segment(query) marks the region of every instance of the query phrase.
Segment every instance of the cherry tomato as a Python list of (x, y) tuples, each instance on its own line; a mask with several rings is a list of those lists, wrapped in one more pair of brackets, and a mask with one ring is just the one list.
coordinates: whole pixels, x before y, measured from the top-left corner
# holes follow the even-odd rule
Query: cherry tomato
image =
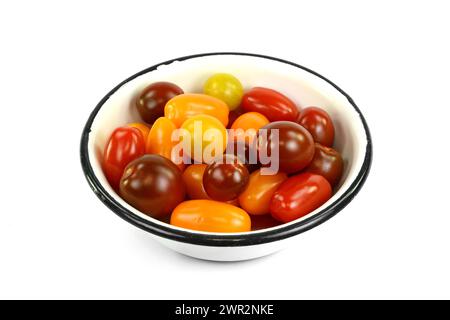
[(182, 176), (185, 184), (187, 193), (190, 199), (210, 199), (206, 192), (203, 185), (203, 176), (207, 166), (206, 164), (194, 164), (187, 167)]
[(181, 171), (184, 169), (184, 164), (181, 156), (177, 159), (175, 154), (172, 154), (172, 150), (178, 142), (173, 140), (172, 137), (173, 132), (177, 129), (171, 120), (165, 117), (159, 117), (154, 123), (151, 129), (146, 142), (146, 153), (153, 154), (158, 154), (165, 157), (173, 162), (178, 166)]
[(197, 115), (208, 115), (217, 118), (226, 128), (228, 121), (229, 110), (227, 104), (214, 97), (203, 94), (181, 94), (168, 101), (165, 107), (164, 112), (165, 116), (174, 122), (177, 127), (180, 127), (187, 119)]
[(250, 145), (250, 146), (246, 143), (242, 141), (235, 141), (229, 140), (227, 146), (225, 153), (232, 154), (238, 157), (239, 161), (245, 165), (250, 173), (258, 169), (260, 166), (258, 162), (258, 151), (256, 142)]
[(149, 133), (150, 131), (150, 127), (147, 125), (142, 123), (134, 122), (136, 123), (131, 123), (127, 125), (129, 127), (133, 127), (141, 131), (142, 135), (143, 135), (144, 141), (146, 141)]
[(230, 110), (236, 109), (239, 105), (241, 101), (243, 94), (243, 89), (242, 85), (238, 79), (231, 74), (221, 73), (217, 73), (208, 78), (204, 85), (204, 93), (208, 95), (213, 96), (225, 102), (228, 106)]
[(269, 214), (265, 215), (252, 215), (251, 218), (251, 226), (252, 231), (264, 229), (274, 227), (279, 225), (282, 224), (280, 221), (276, 220)]
[(175, 208), (171, 216), (171, 224), (179, 227), (193, 230), (209, 232), (246, 232), (251, 230), (251, 220), (248, 214), (242, 209), (232, 205), (221, 202), (210, 200), (191, 200), (187, 201), (184, 201)]
[(167, 102), (174, 97), (178, 95), (183, 94), (183, 90), (176, 85), (172, 83), (168, 82), (156, 82), (146, 87), (142, 92), (136, 102), (136, 106), (138, 111), (140, 115), (144, 121), (150, 124), (154, 122), (158, 118), (164, 115), (164, 108)]
[(260, 215), (269, 214), (270, 212), (269, 208), (271, 199), (280, 184), (287, 179), (287, 175), (281, 172), (274, 175), (262, 175), (259, 169), (250, 175), (249, 183), (244, 191), (239, 196), (239, 204), (245, 211), (252, 215)]
[(270, 214), (276, 219), (282, 222), (289, 222), (297, 219), (307, 214), (316, 209), (326, 202), (332, 196), (332, 190), (328, 181), (322, 176), (310, 173), (303, 173), (293, 176), (284, 181), (275, 192), (270, 203)]
[(159, 155), (154, 154), (150, 155), (145, 155), (131, 162), (125, 169), (120, 184), (120, 194), (125, 201), (142, 212), (150, 216), (157, 218), (170, 214), (173, 209), (185, 199), (185, 188), (181, 174), (177, 166), (168, 159)]
[(269, 120), (263, 115), (257, 112), (248, 112), (241, 115), (236, 119), (231, 127), (233, 135), (234, 140), (243, 141), (246, 143), (251, 144), (257, 135), (259, 129), (269, 123)]
[(314, 141), (319, 143), (327, 147), (331, 147), (333, 145), (334, 137), (334, 126), (330, 116), (322, 109), (315, 107), (309, 107), (302, 110), (299, 115), (297, 122), (304, 127), (310, 132), (313, 137)]
[(114, 130), (107, 143), (104, 152), (102, 167), (105, 175), (112, 188), (118, 191), (121, 176), (125, 167), (133, 160), (141, 156), (145, 153), (145, 143), (142, 134), (138, 129), (130, 127), (121, 127)]
[(236, 156), (232, 155), (224, 155), (223, 157), (213, 162), (207, 167), (203, 177), (203, 184), (208, 195), (215, 200), (226, 201), (236, 199), (245, 188), (249, 179), (249, 173), (245, 165), (240, 162)]
[(259, 112), (268, 118), (271, 122), (276, 121), (296, 121), (298, 116), (298, 110), (294, 102), (282, 94), (274, 90), (260, 87), (254, 87), (243, 96), (241, 104), (242, 108), (247, 112), (252, 111)]
[(239, 107), (235, 109), (230, 111), (229, 114), (229, 120), (227, 126), (228, 129), (231, 128), (232, 125), (237, 118), (244, 113), (244, 112), (241, 107)]
[(227, 132), (224, 126), (217, 118), (207, 115), (198, 115), (191, 117), (184, 122), (181, 127), (182, 130), (180, 139), (183, 144), (183, 149), (185, 153), (198, 162), (202, 162), (209, 163), (217, 157), (222, 154), (226, 147), (227, 143)]
[(339, 152), (331, 148), (323, 146), (318, 143), (315, 143), (315, 153), (313, 159), (305, 171), (321, 175), (327, 179), (331, 185), (331, 186), (335, 186), (339, 181), (342, 175), (343, 171), (343, 160)]
[[(273, 122), (263, 127), (266, 131), (260, 132), (259, 156), (261, 163), (266, 164), (262, 158), (265, 154), (269, 154), (272, 157), (276, 157), (276, 149), (279, 153), (279, 169), (286, 173), (293, 173), (301, 170), (308, 166), (314, 155), (314, 142), (310, 133), (303, 127), (295, 122), (285, 121), (279, 121), (277, 122)], [(261, 139), (263, 134), (266, 134), (267, 139)], [(278, 133), (278, 142), (277, 139), (277, 131)]]

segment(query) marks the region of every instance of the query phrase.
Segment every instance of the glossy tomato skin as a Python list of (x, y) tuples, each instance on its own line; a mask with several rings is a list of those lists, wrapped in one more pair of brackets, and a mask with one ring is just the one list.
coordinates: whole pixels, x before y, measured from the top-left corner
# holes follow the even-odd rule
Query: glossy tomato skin
[(146, 143), (146, 153), (151, 154), (158, 154), (165, 157), (173, 162), (178, 166), (182, 172), (184, 168), (184, 165), (181, 154), (177, 160), (176, 154), (172, 154), (172, 150), (178, 142), (172, 140), (172, 136), (173, 132), (177, 129), (175, 125), (172, 121), (165, 117), (159, 117), (154, 123), (148, 135)]
[(206, 115), (214, 117), (217, 119), (226, 127), (228, 123), (229, 108), (226, 103), (221, 100), (214, 97), (203, 94), (188, 93), (186, 94), (182, 94), (175, 97), (168, 101), (164, 109), (164, 115), (168, 118), (173, 121), (176, 126), (179, 127), (187, 120), (192, 117), (199, 115)]
[(284, 181), (275, 192), (271, 199), (270, 210), (272, 217), (284, 223), (292, 221), (304, 216), (324, 204), (332, 195), (332, 188), (328, 181), (322, 176), (310, 173), (302, 173), (291, 177)]
[(250, 145), (242, 141), (230, 140), (229, 139), (225, 153), (234, 155), (238, 157), (239, 161), (245, 165), (250, 173), (260, 168), (258, 161), (258, 154), (257, 143), (256, 141)]
[(284, 95), (277, 91), (271, 89), (259, 87), (255, 87), (245, 93), (242, 99), (241, 106), (247, 113), (252, 111), (261, 113), (270, 121), (296, 121), (298, 117), (298, 109), (294, 102)]
[(136, 106), (139, 113), (142, 119), (147, 123), (151, 124), (155, 121), (160, 117), (164, 115), (164, 108), (167, 102), (174, 97), (178, 95), (183, 94), (183, 90), (175, 84), (168, 82), (155, 82), (146, 87), (142, 92), (138, 98), (136, 102)]
[(227, 201), (236, 199), (245, 188), (249, 179), (249, 172), (245, 165), (240, 162), (234, 155), (225, 155), (218, 160), (208, 165), (203, 177), (203, 184), (207, 193), (212, 199), (220, 201)]
[(250, 175), (249, 183), (244, 191), (239, 196), (239, 205), (251, 215), (264, 215), (270, 213), (270, 202), (273, 195), (279, 186), (288, 178), (286, 174), (282, 172), (274, 175), (262, 175), (260, 170), (257, 170)]
[(309, 107), (303, 109), (300, 113), (297, 122), (304, 127), (310, 132), (313, 137), (314, 141), (319, 143), (327, 147), (332, 147), (334, 140), (334, 125), (331, 118), (328, 113), (324, 110), (320, 108), (316, 107)]
[(207, 166), (206, 164), (192, 164), (187, 167), (184, 171), (182, 176), (185, 184), (187, 193), (190, 199), (210, 199), (206, 192), (203, 185), (203, 176)]
[(242, 85), (238, 79), (231, 74), (221, 73), (217, 73), (208, 78), (204, 85), (204, 93), (211, 96), (215, 97), (225, 102), (228, 106), (230, 110), (236, 109), (239, 105), (241, 101), (243, 93), (243, 89)]
[(258, 130), (268, 124), (269, 124), (269, 120), (263, 115), (257, 112), (248, 112), (241, 115), (236, 119), (231, 127), (232, 136), (234, 140), (241, 141), (251, 145), (253, 141), (257, 136)]
[(113, 131), (104, 151), (102, 167), (105, 175), (108, 181), (113, 188), (113, 189), (118, 190), (120, 181), (124, 169), (131, 161), (145, 154), (145, 143), (141, 131), (133, 127), (120, 127)]
[(170, 223), (175, 226), (198, 231), (227, 233), (232, 232), (246, 232), (251, 230), (251, 220), (248, 214), (242, 209), (226, 203), (210, 200), (191, 200), (180, 203), (173, 211)]
[(151, 155), (145, 155), (131, 162), (125, 169), (120, 184), (120, 195), (126, 202), (142, 212), (152, 217), (160, 218), (171, 213), (176, 206), (185, 199), (185, 188), (181, 173), (177, 166), (168, 159), (160, 155), (153, 154)]
[(136, 122), (134, 123), (130, 123), (126, 125), (129, 127), (133, 127), (141, 131), (142, 135), (143, 135), (144, 141), (146, 141), (149, 133), (150, 131), (150, 126), (143, 123)]
[[(268, 154), (272, 155), (274, 150), (278, 147), (279, 155), (279, 170), (286, 173), (292, 173), (300, 171), (309, 165), (314, 155), (314, 142), (310, 133), (303, 127), (295, 122), (287, 121), (277, 121), (264, 126), (263, 128), (267, 134), (267, 139), (260, 139), (261, 143), (259, 145), (259, 154), (261, 162), (264, 163), (261, 159), (263, 154)], [(276, 139), (276, 134), (278, 131), (278, 142)], [(265, 132), (260, 132), (261, 136)]]
[(333, 187), (338, 183), (341, 177), (343, 172), (344, 164), (342, 157), (339, 152), (338, 152), (332, 148), (326, 147), (318, 143), (315, 143), (315, 153), (313, 159), (305, 171), (321, 175), (326, 178)]

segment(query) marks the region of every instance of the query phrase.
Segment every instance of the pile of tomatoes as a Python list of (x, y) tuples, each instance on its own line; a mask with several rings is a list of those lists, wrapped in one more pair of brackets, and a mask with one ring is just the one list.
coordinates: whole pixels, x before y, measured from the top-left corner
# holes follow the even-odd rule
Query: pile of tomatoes
[[(126, 202), (147, 215), (179, 227), (208, 232), (242, 232), (270, 227), (295, 220), (318, 208), (330, 198), (342, 175), (344, 164), (340, 153), (332, 148), (334, 139), (334, 124), (328, 113), (317, 107), (308, 107), (300, 110), (294, 102), (280, 92), (267, 88), (255, 87), (245, 91), (239, 80), (230, 74), (218, 73), (208, 78), (204, 85), (203, 93), (186, 93), (177, 85), (167, 82), (152, 83), (142, 90), (136, 100), (136, 107), (142, 119), (143, 123), (132, 123), (115, 129), (111, 135), (104, 150), (102, 168), (109, 183)], [(263, 174), (263, 169), (270, 165), (262, 160), (262, 153), (269, 154), (278, 149), (279, 170), (271, 174)], [(174, 134), (179, 127), (192, 134), (181, 137), (193, 148), (177, 150)], [(213, 152), (213, 159), (206, 160), (202, 152), (210, 146), (213, 140), (223, 145), (223, 149)], [(230, 129), (254, 130), (254, 135), (230, 134)], [(197, 134), (195, 128), (200, 123), (202, 133), (212, 128), (215, 135)], [(267, 130), (267, 139), (262, 143), (257, 143), (261, 130)], [(255, 151), (256, 159), (250, 160), (251, 151)], [(228, 152), (231, 143), (235, 152)], [(244, 150), (244, 154), (239, 154), (236, 150)]]

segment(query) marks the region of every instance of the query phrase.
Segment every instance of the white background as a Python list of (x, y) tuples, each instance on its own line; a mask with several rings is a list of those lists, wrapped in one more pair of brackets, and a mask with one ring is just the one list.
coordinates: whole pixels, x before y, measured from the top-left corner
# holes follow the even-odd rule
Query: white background
[[(0, 5), (0, 166), (0, 298), (250, 298), (450, 298), (450, 232), (449, 185), (450, 150), (449, 95), (450, 63), (448, 1), (308, 1), (304, 3), (297, 1), (48, 1), (3, 1)], [(326, 223), (298, 237), (288, 249), (266, 258), (240, 263), (217, 263), (195, 260), (172, 252), (152, 241), (148, 235), (112, 214), (95, 196), (86, 183), (79, 162), (79, 137), (90, 112), (107, 91), (131, 74), (161, 61), (190, 54), (214, 51), (235, 51), (267, 54), (296, 62), (323, 74), (349, 93), (365, 114), (374, 139), (374, 161), (369, 179), (361, 192), (344, 211)]]

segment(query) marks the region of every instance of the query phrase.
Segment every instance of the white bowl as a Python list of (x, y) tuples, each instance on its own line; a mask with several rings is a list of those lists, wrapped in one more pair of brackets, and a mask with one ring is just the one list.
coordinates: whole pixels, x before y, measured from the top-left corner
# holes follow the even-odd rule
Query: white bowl
[[(291, 62), (271, 57), (253, 54), (235, 53), (208, 53), (174, 59), (161, 63), (135, 74), (118, 85), (101, 100), (91, 114), (82, 133), (81, 146), (81, 163), (88, 182), (101, 201), (120, 217), (136, 226), (149, 232), (157, 241), (182, 254), (202, 259), (221, 261), (234, 261), (251, 259), (267, 255), (277, 251), (284, 247), (289, 239), (322, 223), (343, 209), (353, 198), (360, 189), (368, 175), (371, 163), (372, 147), (369, 130), (361, 112), (349, 96), (329, 80), (313, 71)], [(235, 75), (242, 83), (245, 89), (257, 86), (268, 87), (279, 91), (291, 98), (299, 107), (320, 106), (330, 114), (335, 124), (335, 148), (343, 155), (345, 166), (343, 176), (335, 194), (323, 205), (306, 216), (291, 222), (267, 229), (242, 233), (225, 234), (193, 231), (176, 227), (154, 219), (140, 212), (122, 200), (109, 185), (101, 169), (100, 159), (108, 137), (117, 126), (141, 120), (133, 104), (136, 96), (146, 85), (158, 81), (169, 81), (177, 84), (186, 92), (201, 92), (204, 81), (211, 75), (218, 72), (226, 72)]]

